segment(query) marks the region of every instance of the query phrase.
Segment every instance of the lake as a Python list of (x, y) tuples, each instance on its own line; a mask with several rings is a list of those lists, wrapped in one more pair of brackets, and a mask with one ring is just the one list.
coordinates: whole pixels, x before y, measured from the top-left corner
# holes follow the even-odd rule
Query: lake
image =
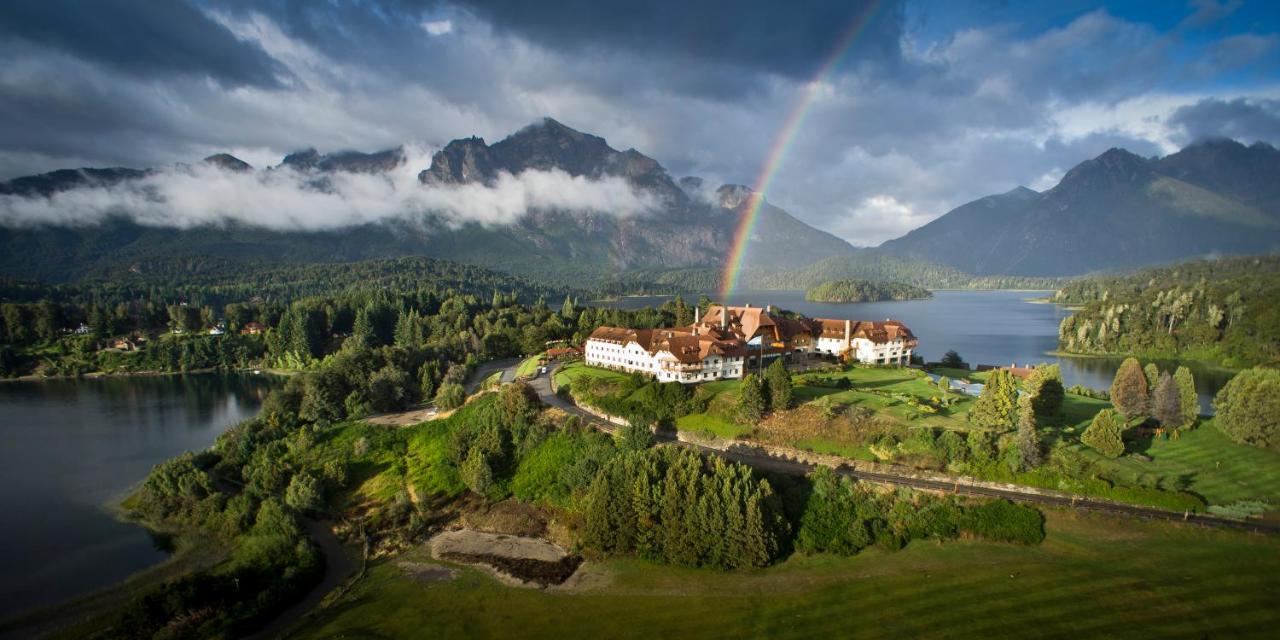
[(196, 375), (9, 382), (0, 383), (0, 510), (6, 515), (0, 531), (0, 618), (33, 607), (50, 604), (104, 587), (165, 559), (168, 555), (143, 527), (119, 521), (109, 509), (142, 480), (154, 465), (187, 450), (204, 450), (227, 428), (256, 414), (268, 390), (274, 386), (268, 377), (236, 374), (202, 374)]
[[(1059, 322), (1071, 312), (1059, 305), (1027, 301), (1050, 296), (1051, 291), (966, 291), (936, 291), (932, 298), (921, 300), (859, 303), (820, 303), (806, 301), (801, 291), (738, 291), (730, 296), (728, 304), (762, 306), (769, 304), (812, 317), (864, 320), (896, 319), (905, 323), (920, 340), (915, 352), (927, 361), (939, 361), (946, 351), (955, 349), (968, 363), (1002, 365), (1048, 362), (1060, 364), (1066, 386), (1078, 384), (1100, 390), (1108, 389), (1122, 358), (1090, 358), (1049, 356), (1048, 352), (1056, 350)], [(1232, 377), (1228, 372), (1191, 364), (1203, 412), (1210, 413), (1212, 396)], [(671, 296), (642, 296), (610, 301), (606, 306), (629, 309), (662, 304)], [(1177, 364), (1159, 363), (1164, 370)], [(708, 293), (716, 301), (717, 295)]]

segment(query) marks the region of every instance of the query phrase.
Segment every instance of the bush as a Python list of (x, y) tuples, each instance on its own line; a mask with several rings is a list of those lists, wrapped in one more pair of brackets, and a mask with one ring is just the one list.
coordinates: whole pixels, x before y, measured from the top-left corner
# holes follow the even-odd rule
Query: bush
[(1237, 442), (1256, 446), (1273, 448), (1280, 447), (1280, 370), (1255, 368), (1240, 372), (1220, 391), (1213, 402), (1217, 413), (1217, 424), (1228, 437)]
[(1123, 454), (1125, 449), (1121, 434), (1124, 424), (1123, 417), (1113, 410), (1105, 409), (1097, 414), (1081, 438), (1082, 442), (1107, 457), (1116, 458)]
[(966, 533), (989, 540), (1025, 544), (1037, 544), (1044, 540), (1043, 514), (1035, 508), (1002, 500), (998, 500), (964, 508), (959, 518), (959, 529)]
[(463, 405), (466, 398), (465, 391), (461, 385), (456, 383), (447, 383), (440, 386), (435, 397), (435, 404), (440, 409), (447, 410), (454, 409)]

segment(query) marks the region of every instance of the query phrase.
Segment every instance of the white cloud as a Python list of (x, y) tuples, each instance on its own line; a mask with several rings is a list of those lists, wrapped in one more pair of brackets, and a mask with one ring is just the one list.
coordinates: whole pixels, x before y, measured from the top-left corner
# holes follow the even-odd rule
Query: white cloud
[(647, 195), (635, 192), (623, 178), (613, 177), (597, 180), (571, 176), (562, 171), (525, 171), (518, 175), (500, 174), (493, 184), (423, 185), (416, 176), (428, 155), (416, 149), (398, 169), (385, 174), (300, 172), (287, 168), (237, 173), (206, 165), (172, 167), (141, 179), (112, 186), (75, 189), (44, 197), (0, 196), (0, 224), (19, 226), (51, 223), (69, 225), (93, 224), (109, 216), (124, 215), (143, 225), (187, 227), (232, 222), (274, 229), (331, 229), (390, 220), (417, 221), (430, 214), (455, 225), (472, 222), (490, 225), (509, 225), (531, 210), (591, 211), (622, 216), (640, 214), (656, 206)]
[(448, 34), (453, 31), (454, 26), (452, 20), (444, 19), (446, 20), (426, 21), (421, 23), (422, 28), (429, 34), (433, 36), (439, 36)]
[(906, 231), (928, 222), (934, 215), (918, 212), (907, 203), (900, 201), (892, 195), (880, 194), (865, 198), (855, 206), (847, 207), (838, 221), (833, 232), (844, 237), (855, 245), (870, 246), (877, 245), (886, 240), (897, 237)]

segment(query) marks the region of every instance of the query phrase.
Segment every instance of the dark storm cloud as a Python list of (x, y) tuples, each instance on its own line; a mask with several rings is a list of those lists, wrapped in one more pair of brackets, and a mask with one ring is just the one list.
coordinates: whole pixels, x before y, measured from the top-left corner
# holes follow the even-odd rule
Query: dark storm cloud
[(457, 3), (498, 28), (554, 49), (584, 51), (622, 48), (648, 56), (683, 59), (691, 62), (710, 61), (800, 78), (812, 75), (854, 21), (869, 16), (848, 57), (852, 62), (867, 61), (884, 64), (897, 60), (903, 23), (901, 1), (845, 0), (817, 0), (800, 4), (770, 0), (658, 0), (612, 3), (584, 0), (549, 3), (520, 0), (461, 0)]
[(0, 3), (0, 37), (62, 52), (135, 75), (184, 74), (207, 76), (226, 86), (276, 86), (280, 67), (257, 46), (238, 40), (226, 28), (191, 6), (176, 0), (141, 2), (126, 0), (94, 0), (87, 2), (68, 0), (7, 0)]
[[(1246, 29), (1226, 27), (1230, 6), (1153, 21), (1086, 5), (1029, 23), (1004, 7), (972, 20), (941, 19), (922, 33), (903, 14), (931, 12), (929, 0), (882, 1), (854, 46), (820, 83), (808, 84), (866, 2), (701, 2), (517, 2), (513, 0), (177, 0), (44, 5), (0, 3), (0, 179), (68, 166), (158, 166), (227, 150), (262, 168), (298, 148), (378, 150), (407, 143), (428, 151), (455, 138), (478, 134), (492, 142), (545, 115), (606, 138), (616, 148), (636, 147), (678, 175), (701, 175), (711, 182), (751, 183), (802, 96), (813, 96), (805, 126), (795, 135), (767, 197), (807, 222), (863, 245), (896, 236), (966, 201), (1021, 185), (1046, 189), (1075, 164), (1117, 145), (1146, 156), (1166, 153), (1192, 135), (1262, 136), (1274, 123), (1274, 24), (1252, 21)], [(1195, 104), (1225, 88), (1250, 100)], [(1191, 29), (1203, 30), (1189, 49), (1182, 38)]]
[(1231, 138), (1247, 142), (1262, 141), (1274, 144), (1280, 143), (1280, 100), (1263, 99), (1257, 100), (1238, 98), (1228, 101), (1212, 98), (1208, 98), (1191, 105), (1179, 107), (1169, 119), (1169, 125), (1185, 132), (1185, 141), (1189, 142), (1214, 138)]

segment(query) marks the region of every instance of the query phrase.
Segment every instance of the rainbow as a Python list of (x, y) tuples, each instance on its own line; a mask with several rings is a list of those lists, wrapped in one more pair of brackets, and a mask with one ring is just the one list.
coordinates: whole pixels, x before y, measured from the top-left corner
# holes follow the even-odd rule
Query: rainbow
[(832, 51), (824, 61), (813, 78), (808, 82), (775, 138), (762, 169), (753, 184), (753, 191), (744, 214), (739, 221), (721, 279), (721, 300), (726, 304), (736, 285), (749, 242), (766, 196), (771, 184), (812, 107), (826, 78), (844, 55), (852, 46), (881, 4), (880, 0), (873, 0), (866, 4), (843, 33)]

